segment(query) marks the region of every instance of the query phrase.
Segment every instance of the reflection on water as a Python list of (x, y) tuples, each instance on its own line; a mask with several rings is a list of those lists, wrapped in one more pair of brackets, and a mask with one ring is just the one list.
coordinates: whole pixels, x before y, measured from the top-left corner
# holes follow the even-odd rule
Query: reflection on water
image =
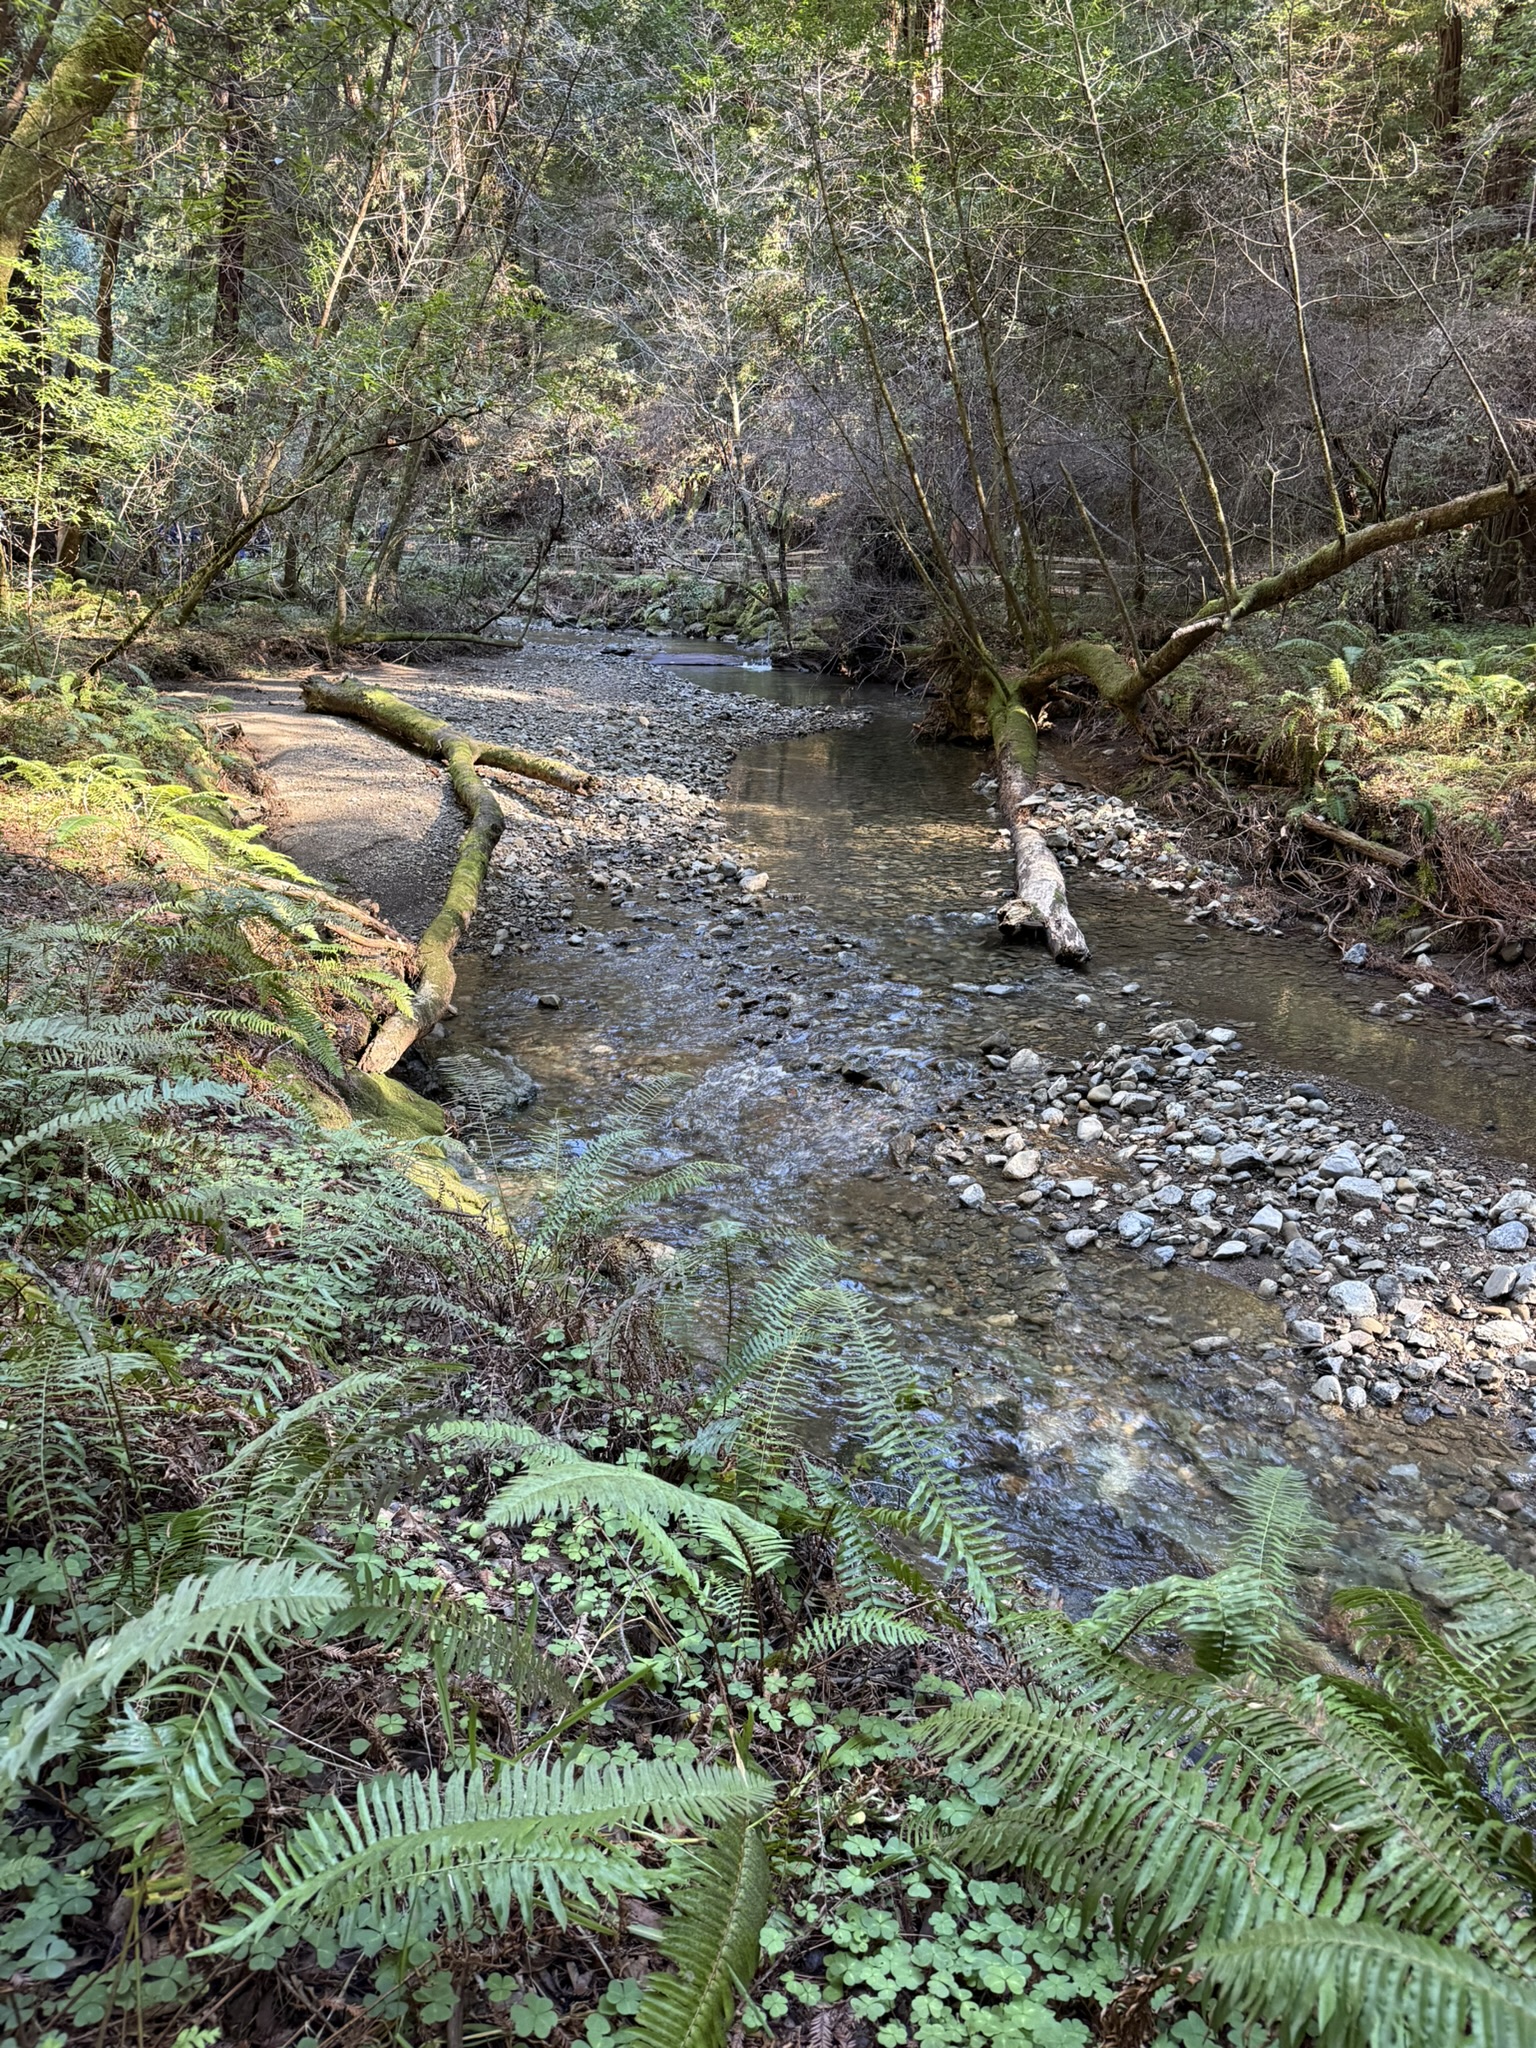
[[(988, 1034), (1078, 1056), (1097, 1040), (1136, 1041), (1157, 998), (1208, 1023), (1238, 1023), (1249, 1051), (1314, 1079), (1336, 1074), (1514, 1150), (1530, 1127), (1530, 1090), (1519, 1055), (1447, 1024), (1408, 1031), (1365, 1014), (1382, 985), (1344, 976), (1321, 944), (1187, 926), (1174, 905), (1077, 874), (1074, 906), (1096, 949), (1089, 971), (1064, 973), (1038, 951), (1001, 945), (987, 904), (1006, 887), (1005, 864), (976, 782), (986, 769), (981, 752), (915, 745), (904, 705), (885, 700), (861, 730), (818, 733), (753, 748), (737, 761), (725, 814), (726, 834), (771, 874), (777, 908), (737, 941), (710, 941), (696, 907), (680, 903), (635, 953), (553, 945), (540, 957), (538, 985), (563, 995), (560, 1011), (536, 1007), (525, 962), (514, 980), (486, 958), (465, 959), (451, 1049), (496, 1043), (530, 1067), (551, 1107), (594, 1126), (638, 1076), (677, 1076), (664, 1147), (727, 1159), (744, 1170), (713, 1202), (766, 1229), (821, 1228), (844, 1248), (851, 1274), (883, 1301), (932, 1408), (946, 1419), (954, 1456), (1013, 1532), (1033, 1571), (1079, 1603), (1094, 1587), (1186, 1562), (1225, 1519), (1224, 1489), (1233, 1462), (1281, 1454), (1308, 1470), (1358, 1569), (1385, 1572), (1389, 1533), (1451, 1516), (1473, 1465), (1509, 1451), (1498, 1426), (1470, 1417), (1438, 1420), (1432, 1444), (1392, 1415), (1350, 1432), (1316, 1420), (1272, 1304), (1195, 1267), (1156, 1271), (1113, 1249), (1063, 1263), (1028, 1220), (960, 1211), (943, 1188), (914, 1186), (885, 1164), (890, 1136), (963, 1099)], [(736, 1007), (773, 964), (799, 971), (821, 1025), (758, 1030)], [(804, 704), (847, 698), (819, 678), (771, 670), (690, 668), (689, 681)], [(848, 1086), (824, 1048), (877, 1040), (892, 1052), (892, 1092)], [(1232, 1345), (1197, 1360), (1189, 1340), (1218, 1332)], [(684, 1228), (704, 1207), (684, 1203), (675, 1220)]]

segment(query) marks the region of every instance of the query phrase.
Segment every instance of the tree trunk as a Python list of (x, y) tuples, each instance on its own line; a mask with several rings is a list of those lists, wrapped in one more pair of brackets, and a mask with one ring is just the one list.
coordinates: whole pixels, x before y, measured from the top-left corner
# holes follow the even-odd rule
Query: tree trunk
[(6, 302), (17, 261), (92, 128), (110, 106), (121, 87), (140, 72), (163, 18), (147, 6), (128, 5), (120, 9), (110, 5), (98, 8), (42, 84), (33, 91), (0, 152), (0, 308)]
[(999, 929), (1007, 936), (1042, 935), (1053, 957), (1069, 965), (1085, 965), (1091, 951), (1069, 908), (1065, 883), (1059, 865), (1035, 826), (1027, 801), (1033, 791), (1038, 740), (1036, 728), (1028, 714), (1015, 708), (1002, 713), (994, 723), (999, 810), (1012, 841), (1015, 869), (1015, 894), (998, 912)]
[(402, 744), (441, 760), (447, 766), (454, 793), (468, 820), (442, 908), (428, 926), (418, 946), (420, 973), (410, 1015), (395, 1014), (383, 1023), (358, 1063), (363, 1072), (388, 1073), (414, 1042), (440, 1020), (450, 1004), (455, 983), (453, 955), (472, 922), (492, 854), (505, 826), (499, 803), (477, 770), (477, 763), (503, 768), (572, 790), (592, 787), (595, 777), (557, 761), (473, 739), (386, 691), (362, 688), (351, 677), (336, 683), (311, 675), (302, 688), (308, 709), (357, 719)]
[(1456, 148), (1461, 114), (1463, 72), (1464, 24), (1462, 15), (1452, 6), (1448, 6), (1439, 23), (1437, 63), (1434, 85), (1432, 119), (1434, 130), (1448, 148)]
[(124, 153), (121, 173), (115, 182), (102, 243), (96, 297), (97, 343), (97, 388), (102, 396), (110, 396), (115, 350), (114, 296), (116, 279), (133, 195), (136, 148), (142, 93), (142, 75), (134, 77), (124, 119)]
[(246, 279), (246, 248), (250, 206), (251, 128), (242, 85), (236, 78), (223, 91), (225, 125), (223, 142), (225, 162), (221, 193), (215, 304), (212, 337), (214, 366), (221, 369), (230, 361), (237, 346)]

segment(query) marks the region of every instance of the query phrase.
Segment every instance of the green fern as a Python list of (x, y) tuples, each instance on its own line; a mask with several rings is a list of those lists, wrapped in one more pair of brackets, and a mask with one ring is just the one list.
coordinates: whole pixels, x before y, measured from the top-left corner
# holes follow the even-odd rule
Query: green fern
[(680, 1860), (671, 1887), (678, 1902), (659, 1936), (660, 1952), (677, 1967), (674, 1973), (648, 1975), (633, 2029), (634, 2048), (723, 2048), (739, 1996), (746, 1994), (757, 1969), (760, 1937), (772, 1901), (768, 1858), (758, 1829), (739, 1819), (721, 1825), (706, 1843)]
[(340, 1574), (320, 1567), (279, 1561), (228, 1564), (206, 1576), (190, 1576), (123, 1627), (60, 1664), (52, 1690), (22, 1714), (0, 1747), (0, 1785), (26, 1781), (71, 1741), (74, 1715), (102, 1707), (137, 1670), (150, 1678), (210, 1647), (256, 1646), (278, 1634), (317, 1627), (348, 1603), (349, 1589)]
[(483, 1515), (489, 1526), (513, 1526), (546, 1517), (568, 1516), (586, 1510), (614, 1526), (631, 1530), (651, 1561), (696, 1589), (699, 1583), (696, 1572), (666, 1530), (669, 1523), (680, 1522), (690, 1535), (748, 1577), (773, 1571), (788, 1558), (788, 1545), (776, 1530), (729, 1503), (671, 1483), (637, 1467), (594, 1464), (567, 1447), (537, 1438), (521, 1451), (529, 1470), (498, 1492)]
[(498, 1928), (508, 1925), (514, 1906), (528, 1919), (541, 1899), (563, 1923), (569, 1898), (594, 1907), (600, 1898), (646, 1891), (651, 1881), (631, 1851), (606, 1839), (612, 1829), (694, 1827), (755, 1813), (765, 1801), (766, 1783), (740, 1771), (677, 1761), (573, 1768), (559, 1763), (507, 1765), (488, 1775), (474, 1770), (427, 1778), (386, 1776), (361, 1786), (350, 1809), (335, 1800), (273, 1854), (236, 1920), (220, 1931), (205, 1953), (246, 1954), (278, 1937), (283, 1946), (323, 1928), (336, 1927), (345, 1946), (350, 1922), (390, 1926), (398, 1943), (469, 1930), (487, 1916)]
[(1204, 1952), (1198, 1960), (1213, 2022), (1241, 2026), (1255, 2012), (1265, 2013), (1272, 2039), (1288, 2048), (1357, 2048), (1357, 2044), (1465, 2044), (1465, 2048), (1530, 2048), (1536, 2041), (1536, 1985), (1502, 1974), (1466, 1952), (1368, 1919), (1345, 1926), (1312, 1919), (1275, 1923)]

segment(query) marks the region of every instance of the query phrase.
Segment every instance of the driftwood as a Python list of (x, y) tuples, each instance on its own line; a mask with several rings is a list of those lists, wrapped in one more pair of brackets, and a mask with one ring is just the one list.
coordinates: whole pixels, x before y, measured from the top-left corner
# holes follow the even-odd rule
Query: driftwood
[(1312, 814), (1301, 813), (1298, 821), (1309, 830), (1349, 851), (1378, 864), (1401, 870), (1413, 865), (1416, 855), (1380, 844)]
[(475, 739), (383, 690), (362, 687), (349, 677), (337, 682), (313, 675), (303, 685), (304, 702), (309, 710), (357, 719), (402, 744), (444, 762), (456, 797), (468, 820), (442, 907), (424, 932), (418, 947), (419, 975), (409, 1015), (397, 1013), (383, 1023), (358, 1062), (362, 1072), (387, 1074), (415, 1041), (441, 1019), (451, 1002), (456, 979), (452, 956), (474, 917), (492, 853), (506, 823), (498, 801), (476, 768), (481, 762), (570, 790), (591, 788), (596, 778), (559, 761)]
[(1015, 894), (998, 910), (998, 925), (1005, 935), (1041, 934), (1053, 957), (1067, 965), (1083, 965), (1091, 951), (1069, 908), (1065, 883), (1060, 867), (1033, 821), (1027, 801), (1033, 790), (1038, 735), (1033, 720), (1022, 710), (1011, 708), (994, 721), (999, 810), (1012, 842), (1015, 871)]

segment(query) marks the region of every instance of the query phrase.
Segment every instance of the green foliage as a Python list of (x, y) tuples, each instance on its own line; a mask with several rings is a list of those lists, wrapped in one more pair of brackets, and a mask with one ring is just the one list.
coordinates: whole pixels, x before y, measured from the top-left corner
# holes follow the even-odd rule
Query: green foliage
[[(1361, 1677), (1309, 1672), (1294, 1602), (1295, 1575), (1319, 1533), (1294, 1478), (1261, 1472), (1248, 1482), (1233, 1560), (1204, 1583), (1170, 1579), (1136, 1594), (1111, 1594), (1079, 1625), (1042, 1617), (1019, 1624), (1020, 1649), (1042, 1677), (1019, 1692), (949, 1707), (921, 1731), (926, 1748), (965, 1760), (999, 1782), (1001, 1801), (954, 1836), (949, 1853), (978, 1868), (1011, 1868), (1089, 1920), (1104, 1909), (1116, 1937), (1141, 1964), (1174, 1972), (1216, 2021), (1267, 2022), (1283, 2015), (1289, 2038), (1357, 2044), (1459, 2037), (1434, 2030), (1451, 2019), (1481, 2040), (1531, 2039), (1527, 1985), (1536, 1961), (1529, 1840), (1507, 1817), (1506, 1793), (1524, 1780), (1524, 1729), (1502, 1680), (1505, 1667), (1522, 1683), (1532, 1594), (1519, 1574), (1452, 1538), (1437, 1554), (1469, 1610), (1458, 1630), (1483, 1644), (1475, 1667), (1404, 1597), (1368, 1591), (1341, 1595), (1341, 1611), (1356, 1622)], [(1152, 1628), (1180, 1635), (1195, 1667), (1185, 1673), (1145, 1664), (1123, 1646)], [(1306, 1945), (1320, 1927), (1339, 1937), (1336, 1948)]]
[(632, 2032), (636, 2048), (723, 2048), (739, 1995), (746, 1993), (758, 1968), (759, 1938), (771, 1905), (770, 1864), (759, 1831), (743, 1820), (729, 1820), (699, 1849), (680, 1859), (672, 1877), (676, 1904), (659, 1938), (660, 1950), (676, 1971), (649, 1975)]

